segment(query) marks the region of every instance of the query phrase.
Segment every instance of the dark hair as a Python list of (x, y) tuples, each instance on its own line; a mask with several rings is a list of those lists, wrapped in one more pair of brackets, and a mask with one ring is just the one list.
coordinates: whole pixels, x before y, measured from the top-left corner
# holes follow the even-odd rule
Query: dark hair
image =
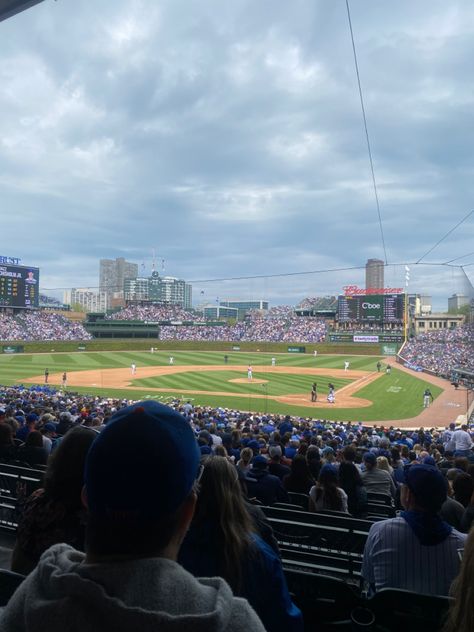
[(26, 446), (33, 447), (38, 447), (42, 448), (43, 446), (43, 438), (42, 434), (38, 431), (34, 430), (29, 433), (26, 439), (25, 444)]
[(465, 508), (469, 505), (471, 497), (473, 493), (474, 489), (474, 483), (472, 478), (468, 473), (462, 472), (455, 478), (452, 484), (455, 500), (459, 501)]
[(252, 541), (253, 527), (251, 519), (244, 502), (236, 468), (225, 458), (217, 456), (210, 456), (204, 460), (204, 468), (200, 483), (200, 487), (197, 506), (193, 521), (194, 525), (208, 529), (210, 523), (214, 529), (215, 543), (218, 554), (220, 575), (228, 582), (236, 593), (240, 590), (242, 579), (242, 566), (251, 548)]
[(307, 494), (315, 482), (312, 476), (305, 456), (301, 454), (296, 454), (291, 463), (291, 471), (283, 480), (285, 488), (289, 491), (293, 491), (299, 493), (303, 493)]
[(78, 425), (67, 432), (51, 455), (45, 476), (45, 482), (44, 486), (45, 492), (50, 498), (60, 501), (69, 507), (79, 509), (81, 505), (81, 492), (84, 482), (84, 467), (87, 454), (92, 443), (97, 436), (96, 432)]
[(7, 423), (1, 422), (0, 425), (0, 445), (5, 446), (13, 446), (13, 431), (11, 426)]
[(324, 501), (324, 505), (326, 509), (341, 511), (343, 506), (341, 497), (338, 491), (338, 477), (336, 472), (333, 467), (323, 467), (320, 472), (316, 489), (316, 501), (323, 497)]
[(354, 447), (349, 445), (343, 449), (343, 456), (346, 461), (353, 462), (355, 459), (356, 455), (356, 451)]

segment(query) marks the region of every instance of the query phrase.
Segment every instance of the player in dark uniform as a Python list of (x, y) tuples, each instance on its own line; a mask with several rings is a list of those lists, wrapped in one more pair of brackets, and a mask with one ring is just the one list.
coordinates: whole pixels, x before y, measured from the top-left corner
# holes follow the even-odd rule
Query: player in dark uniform
[(317, 384), (315, 381), (312, 385), (311, 390), (311, 401), (313, 402), (317, 401)]
[(380, 372), (381, 370), (381, 368), (382, 366), (380, 361), (378, 361), (376, 367), (377, 365), (377, 371)]
[(49, 372), (48, 368), (45, 368), (44, 375), (44, 383), (47, 384), (48, 382), (49, 376)]

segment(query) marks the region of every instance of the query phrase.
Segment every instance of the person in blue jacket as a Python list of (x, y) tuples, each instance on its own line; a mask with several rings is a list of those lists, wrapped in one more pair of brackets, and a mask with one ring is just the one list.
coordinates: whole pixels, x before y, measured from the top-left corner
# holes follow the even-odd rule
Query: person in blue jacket
[(196, 510), (191, 526), (181, 548), (178, 561), (187, 570), (196, 576), (220, 576), (227, 581), (237, 596), (246, 598), (259, 616), (268, 632), (299, 632), (303, 630), (302, 612), (291, 602), (280, 559), (275, 551), (256, 534), (242, 496), (236, 468), (224, 457), (212, 456), (205, 459)]

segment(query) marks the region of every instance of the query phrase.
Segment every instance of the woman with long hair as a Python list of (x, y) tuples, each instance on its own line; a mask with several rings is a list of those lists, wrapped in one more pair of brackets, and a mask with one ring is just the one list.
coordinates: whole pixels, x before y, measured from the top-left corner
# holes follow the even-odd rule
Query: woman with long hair
[(338, 486), (338, 474), (336, 468), (329, 464), (325, 464), (322, 468), (316, 485), (311, 488), (309, 502), (309, 511), (315, 512), (325, 510), (348, 512), (347, 495), (345, 491)]
[(338, 474), (340, 487), (346, 492), (348, 500), (348, 510), (353, 516), (360, 517), (367, 513), (367, 502), (368, 504), (367, 492), (358, 469), (352, 462), (344, 461), (340, 464)]
[(189, 531), (181, 548), (178, 560), (187, 570), (197, 577), (221, 576), (228, 582), (236, 595), (247, 599), (260, 617), (267, 631), (271, 632), (303, 630), (302, 614), (291, 601), (278, 555), (255, 533), (251, 519), (244, 502), (236, 468), (225, 458), (213, 456), (205, 459), (195, 514)]
[(310, 489), (315, 483), (315, 481), (311, 475), (305, 455), (297, 454), (292, 460), (290, 473), (283, 478), (283, 485), (288, 492), (291, 492), (305, 494), (309, 494)]
[(452, 584), (451, 591), (451, 595), (454, 599), (453, 603), (449, 611), (447, 619), (443, 628), (443, 632), (472, 632), (474, 629), (474, 592), (473, 588), (474, 584), (474, 530), (471, 530), (465, 543), (459, 575)]
[(53, 544), (64, 542), (83, 551), (85, 518), (82, 506), (81, 497), (85, 459), (90, 446), (97, 435), (95, 431), (79, 426), (68, 431), (50, 458), (45, 475), (44, 487), (34, 492), (25, 502), (19, 522), (16, 542), (12, 558), (12, 570), (26, 575), (35, 568), (42, 553)]

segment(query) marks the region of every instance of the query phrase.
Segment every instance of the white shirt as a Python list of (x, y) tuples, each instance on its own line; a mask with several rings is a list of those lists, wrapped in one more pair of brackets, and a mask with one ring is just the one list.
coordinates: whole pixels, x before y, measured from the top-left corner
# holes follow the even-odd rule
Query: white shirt
[(473, 443), (469, 434), (469, 433), (461, 429), (460, 430), (456, 430), (453, 434), (451, 441), (454, 442), (455, 450), (468, 450), (472, 447)]
[(371, 526), (364, 552), (362, 574), (364, 579), (375, 586), (376, 590), (388, 587), (404, 589), (424, 594), (441, 595), (448, 595), (451, 583), (458, 574), (460, 565), (457, 549), (463, 549), (467, 535), (453, 529), (450, 535), (440, 544), (431, 546), (422, 545), (409, 525), (401, 516), (375, 523)]

